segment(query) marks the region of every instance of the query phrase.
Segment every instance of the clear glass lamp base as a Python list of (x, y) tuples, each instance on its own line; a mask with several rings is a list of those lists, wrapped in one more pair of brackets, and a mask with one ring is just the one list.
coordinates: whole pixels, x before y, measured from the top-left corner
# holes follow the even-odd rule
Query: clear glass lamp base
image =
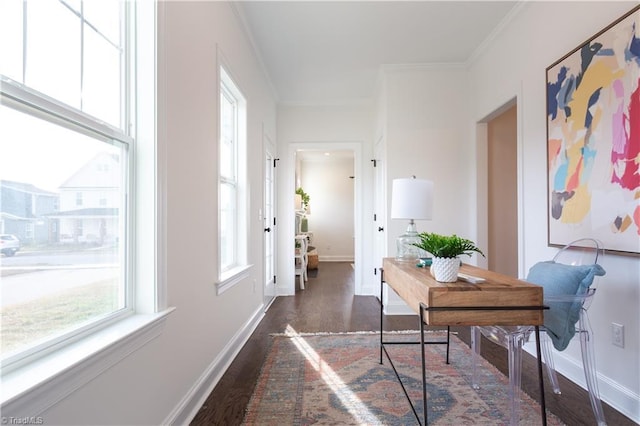
[(396, 255), (395, 259), (398, 261), (415, 262), (423, 255), (424, 251), (413, 245), (415, 243), (420, 243), (421, 240), (416, 229), (415, 224), (411, 221), (406, 231), (396, 239)]

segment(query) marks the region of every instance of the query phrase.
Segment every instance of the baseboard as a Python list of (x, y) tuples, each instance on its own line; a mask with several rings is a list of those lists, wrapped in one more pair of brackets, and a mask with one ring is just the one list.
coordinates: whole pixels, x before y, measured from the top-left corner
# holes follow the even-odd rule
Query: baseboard
[(354, 257), (352, 256), (332, 256), (320, 255), (318, 259), (321, 262), (354, 262)]
[(402, 301), (396, 303), (392, 302), (387, 303), (384, 307), (383, 311), (385, 315), (415, 315), (415, 312), (412, 311), (411, 308)]
[[(640, 396), (636, 394), (605, 376), (598, 374), (598, 385), (601, 399), (615, 409), (640, 425)], [(562, 353), (554, 352), (554, 364), (557, 371), (586, 390), (586, 383), (582, 363), (578, 364), (573, 359), (563, 355)]]
[(214, 388), (263, 318), (265, 309), (262, 304), (244, 325), (234, 336), (221, 352), (208, 367), (199, 379), (198, 379), (176, 407), (172, 411), (162, 424), (171, 425), (185, 425), (191, 422)]
[(605, 402), (618, 411), (634, 421), (635, 423), (640, 424), (640, 395), (634, 393), (629, 389), (624, 387), (608, 378), (598, 375), (598, 382), (601, 398)]
[(376, 296), (377, 299), (379, 299), (379, 283), (376, 287), (376, 285), (366, 285), (368, 286), (363, 285), (359, 294), (357, 295), (362, 296)]
[[(598, 373), (598, 384), (601, 400), (609, 405), (635, 422), (640, 424), (640, 396), (629, 389), (603, 375)], [(560, 352), (554, 351), (554, 355), (553, 360), (556, 371), (564, 376), (584, 389), (587, 390), (583, 366), (574, 359), (567, 356)], [(533, 343), (529, 342), (525, 347), (528, 352), (535, 356), (535, 351)]]

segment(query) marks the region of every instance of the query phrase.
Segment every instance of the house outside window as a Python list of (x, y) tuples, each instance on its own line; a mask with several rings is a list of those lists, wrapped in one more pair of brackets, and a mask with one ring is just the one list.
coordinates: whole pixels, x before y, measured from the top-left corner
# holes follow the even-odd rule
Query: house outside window
[(246, 101), (239, 88), (225, 68), (221, 66), (220, 70), (219, 157), (219, 234), (219, 262), (220, 280), (218, 288), (219, 292), (224, 291), (247, 267), (247, 219), (246, 164), (247, 160), (246, 151)]
[(46, 216), (58, 210), (58, 193), (54, 191), (48, 191), (31, 184), (2, 179), (0, 183), (0, 206), (1, 220), (3, 227), (1, 232), (13, 235), (20, 240), (21, 247), (28, 248), (32, 245), (48, 244), (52, 224)]
[(34, 223), (28, 223), (25, 228), (25, 235), (26, 239), (31, 240), (34, 238)]

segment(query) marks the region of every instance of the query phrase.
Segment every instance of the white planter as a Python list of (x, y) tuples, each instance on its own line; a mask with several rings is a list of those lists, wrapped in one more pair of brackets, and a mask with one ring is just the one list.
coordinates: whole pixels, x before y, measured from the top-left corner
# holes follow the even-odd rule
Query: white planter
[(458, 272), (460, 268), (460, 260), (457, 258), (442, 258), (434, 257), (430, 269), (432, 274), (437, 281), (442, 282), (456, 282), (458, 278)]

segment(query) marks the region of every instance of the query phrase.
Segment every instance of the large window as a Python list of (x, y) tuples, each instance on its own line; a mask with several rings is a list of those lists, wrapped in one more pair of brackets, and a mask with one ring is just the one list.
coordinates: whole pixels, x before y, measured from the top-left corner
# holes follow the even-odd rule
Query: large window
[(220, 280), (219, 291), (232, 284), (241, 272), (245, 271), (247, 266), (246, 179), (246, 101), (238, 87), (224, 68), (220, 67), (220, 107), (219, 121), (220, 125), (219, 156), (219, 259)]
[(131, 206), (135, 205), (132, 155), (137, 146), (131, 130), (136, 128), (131, 107), (134, 103), (129, 62), (134, 45), (129, 18), (131, 2), (66, 0), (1, 0), (0, 5), (0, 67), (1, 89), (0, 122), (1, 232), (17, 237), (19, 248), (14, 252), (3, 252), (0, 267), (2, 278), (2, 321), (1, 352), (3, 373), (25, 364), (30, 358), (43, 355), (133, 312)]

